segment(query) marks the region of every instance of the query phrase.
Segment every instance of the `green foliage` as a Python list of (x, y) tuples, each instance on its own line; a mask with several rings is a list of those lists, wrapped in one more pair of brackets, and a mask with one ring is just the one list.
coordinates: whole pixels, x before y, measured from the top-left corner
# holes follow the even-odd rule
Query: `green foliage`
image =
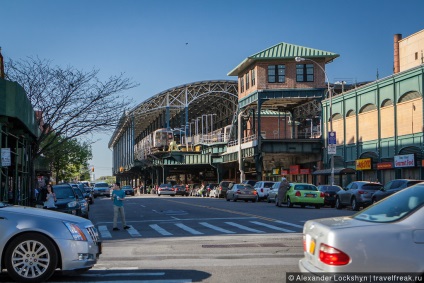
[[(72, 181), (89, 178), (88, 166), (88, 162), (92, 157), (92, 150), (90, 145), (86, 143), (80, 143), (75, 139), (64, 139), (61, 137), (57, 138), (52, 142), (57, 144), (45, 153), (45, 158), (49, 161), (52, 171), (57, 183), (63, 181)], [(45, 142), (50, 142), (48, 138)], [(81, 178), (82, 172), (83, 174), (83, 178)]]

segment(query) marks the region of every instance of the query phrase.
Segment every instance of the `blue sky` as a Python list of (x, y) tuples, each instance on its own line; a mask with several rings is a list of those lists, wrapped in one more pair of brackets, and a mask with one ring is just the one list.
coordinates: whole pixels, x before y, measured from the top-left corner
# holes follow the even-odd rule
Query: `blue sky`
[[(391, 75), (393, 71), (393, 35), (399, 33), (405, 37), (424, 29), (422, 14), (424, 10), (424, 1), (420, 0), (357, 0), (353, 1), (333, 0), (264, 0), (260, 1), (246, 0), (149, 0), (0, 0), (0, 44), (4, 58), (16, 60), (31, 56), (52, 60), (53, 64), (64, 66), (70, 65), (81, 70), (99, 69), (103, 79), (122, 72), (140, 85), (125, 94), (134, 100), (134, 106), (152, 96), (169, 88), (196, 81), (220, 79), (237, 79), (226, 74), (247, 57), (282, 42), (338, 53), (340, 57), (325, 67), (331, 83), (341, 79), (353, 82), (374, 81), (378, 70), (380, 78)], [(93, 145), (93, 159), (90, 163), (94, 165), (96, 177), (112, 175), (112, 152), (106, 147), (111, 135), (101, 134), (94, 137), (100, 140)]]

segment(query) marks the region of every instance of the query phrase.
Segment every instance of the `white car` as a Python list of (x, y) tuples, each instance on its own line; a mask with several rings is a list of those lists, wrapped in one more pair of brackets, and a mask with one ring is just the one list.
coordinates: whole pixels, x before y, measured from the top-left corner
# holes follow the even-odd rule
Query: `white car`
[(165, 195), (169, 195), (174, 196), (176, 195), (176, 191), (175, 190), (171, 184), (161, 184), (158, 189), (158, 193), (157, 191), (158, 196)]
[(268, 194), (275, 182), (271, 181), (259, 181), (254, 185), (254, 189), (257, 191), (258, 201), (267, 198)]

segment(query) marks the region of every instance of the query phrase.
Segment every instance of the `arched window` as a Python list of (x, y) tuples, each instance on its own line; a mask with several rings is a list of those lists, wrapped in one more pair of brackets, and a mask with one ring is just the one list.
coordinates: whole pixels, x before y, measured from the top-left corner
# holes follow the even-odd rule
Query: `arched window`
[(348, 111), (347, 112), (346, 117), (356, 116), (355, 115), (355, 111), (354, 110), (350, 110)]
[(341, 114), (339, 113), (337, 113), (333, 115), (333, 120), (338, 120), (343, 118)]
[(381, 107), (385, 107), (393, 105), (393, 101), (391, 99), (387, 99), (385, 100), (381, 103)]
[(420, 98), (422, 97), (420, 93), (416, 91), (411, 91), (404, 94), (399, 98), (398, 103), (404, 102), (415, 99)]
[(367, 104), (365, 105), (360, 109), (359, 113), (363, 113), (368, 112), (374, 110), (378, 109), (377, 108), (374, 104)]

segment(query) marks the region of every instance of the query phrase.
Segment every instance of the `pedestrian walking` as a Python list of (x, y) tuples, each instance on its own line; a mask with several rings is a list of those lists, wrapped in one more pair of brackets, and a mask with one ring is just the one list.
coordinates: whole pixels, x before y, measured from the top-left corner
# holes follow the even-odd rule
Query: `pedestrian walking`
[(123, 201), (125, 198), (125, 192), (121, 190), (120, 184), (121, 183), (117, 182), (113, 185), (113, 189), (112, 196), (114, 213), (113, 224), (113, 231), (117, 231), (120, 229), (117, 227), (118, 213), (120, 216), (123, 227), (123, 229), (128, 229), (131, 227), (126, 225), (125, 214), (123, 205)]
[(290, 185), (286, 178), (284, 177), (283, 177), (279, 187), (277, 197), (276, 206), (281, 206), (285, 199), (287, 191), (289, 190), (290, 186)]
[(47, 209), (55, 209), (57, 208), (55, 204), (57, 200), (53, 188), (51, 184), (48, 184), (47, 187), (47, 192), (45, 200), (44, 207)]

